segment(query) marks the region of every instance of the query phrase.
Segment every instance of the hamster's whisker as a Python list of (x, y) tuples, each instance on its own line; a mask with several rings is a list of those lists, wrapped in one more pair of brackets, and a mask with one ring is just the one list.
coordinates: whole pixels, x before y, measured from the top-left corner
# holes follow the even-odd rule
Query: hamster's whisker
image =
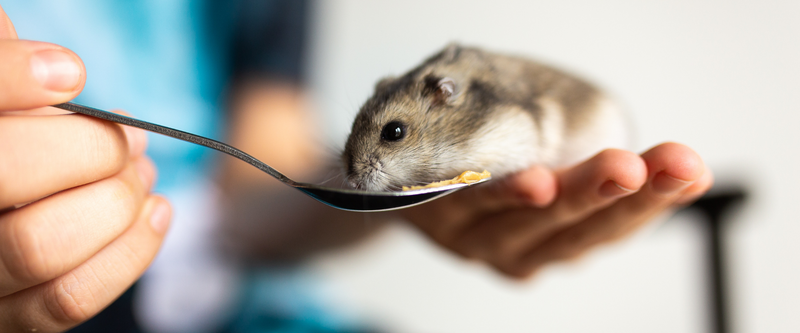
[(388, 186), (387, 184), (387, 189), (391, 190), (392, 191), (397, 191), (402, 190), (402, 186), (398, 185), (390, 184)]
[(321, 184), (325, 184), (330, 182), (335, 179), (340, 177), (339, 173), (329, 177), (320, 182)]

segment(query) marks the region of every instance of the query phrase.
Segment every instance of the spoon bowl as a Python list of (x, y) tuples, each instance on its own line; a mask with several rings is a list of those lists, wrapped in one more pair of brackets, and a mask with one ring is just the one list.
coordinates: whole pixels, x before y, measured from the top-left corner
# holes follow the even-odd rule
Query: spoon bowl
[(221, 142), (201, 136), (129, 117), (72, 103), (63, 103), (52, 106), (58, 108), (125, 125), (139, 128), (214, 149), (230, 155), (256, 167), (285, 184), (296, 189), (325, 204), (338, 209), (361, 212), (373, 212), (394, 210), (414, 206), (445, 196), (461, 189), (488, 181), (491, 177), (468, 184), (462, 183), (407, 191), (385, 192), (374, 192), (326, 187), (312, 184), (297, 182), (279, 172), (265, 163), (238, 149)]

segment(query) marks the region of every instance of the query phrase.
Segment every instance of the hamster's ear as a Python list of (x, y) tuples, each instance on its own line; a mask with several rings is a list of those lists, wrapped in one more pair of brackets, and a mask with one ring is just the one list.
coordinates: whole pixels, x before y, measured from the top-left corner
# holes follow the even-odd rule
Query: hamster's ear
[(395, 81), (396, 77), (392, 76), (388, 76), (390, 77), (385, 77), (378, 81), (375, 86), (375, 91), (380, 91), (386, 89), (391, 83)]
[(438, 77), (430, 75), (425, 78), (425, 88), (423, 92), (425, 94), (431, 94), (434, 104), (442, 105), (443, 104), (452, 104), (459, 93), (459, 88), (455, 80), (449, 77)]
[(444, 102), (448, 102), (455, 95), (456, 87), (455, 81), (452, 78), (446, 77), (441, 79), (437, 82), (436, 99)]

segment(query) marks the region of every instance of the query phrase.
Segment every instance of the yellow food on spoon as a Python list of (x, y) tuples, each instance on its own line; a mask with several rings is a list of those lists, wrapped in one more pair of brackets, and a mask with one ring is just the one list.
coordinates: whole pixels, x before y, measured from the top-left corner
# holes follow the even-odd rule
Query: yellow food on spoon
[(403, 186), (402, 190), (405, 191), (421, 189), (426, 188), (438, 187), (453, 184), (463, 183), (470, 184), (481, 180), (490, 177), (491, 175), (488, 171), (484, 170), (484, 171), (480, 173), (473, 171), (466, 171), (461, 174), (453, 179), (435, 182), (422, 186)]

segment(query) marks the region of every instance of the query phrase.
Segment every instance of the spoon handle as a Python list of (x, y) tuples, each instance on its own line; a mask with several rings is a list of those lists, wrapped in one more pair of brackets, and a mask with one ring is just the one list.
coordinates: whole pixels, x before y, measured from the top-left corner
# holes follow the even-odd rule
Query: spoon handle
[(263, 162), (238, 149), (221, 142), (201, 136), (167, 127), (144, 121), (109, 112), (72, 103), (53, 104), (54, 107), (81, 114), (121, 124), (139, 128), (210, 148), (223, 152), (248, 163), (267, 173), (273, 177), (281, 181), (290, 185), (295, 185), (297, 183)]

